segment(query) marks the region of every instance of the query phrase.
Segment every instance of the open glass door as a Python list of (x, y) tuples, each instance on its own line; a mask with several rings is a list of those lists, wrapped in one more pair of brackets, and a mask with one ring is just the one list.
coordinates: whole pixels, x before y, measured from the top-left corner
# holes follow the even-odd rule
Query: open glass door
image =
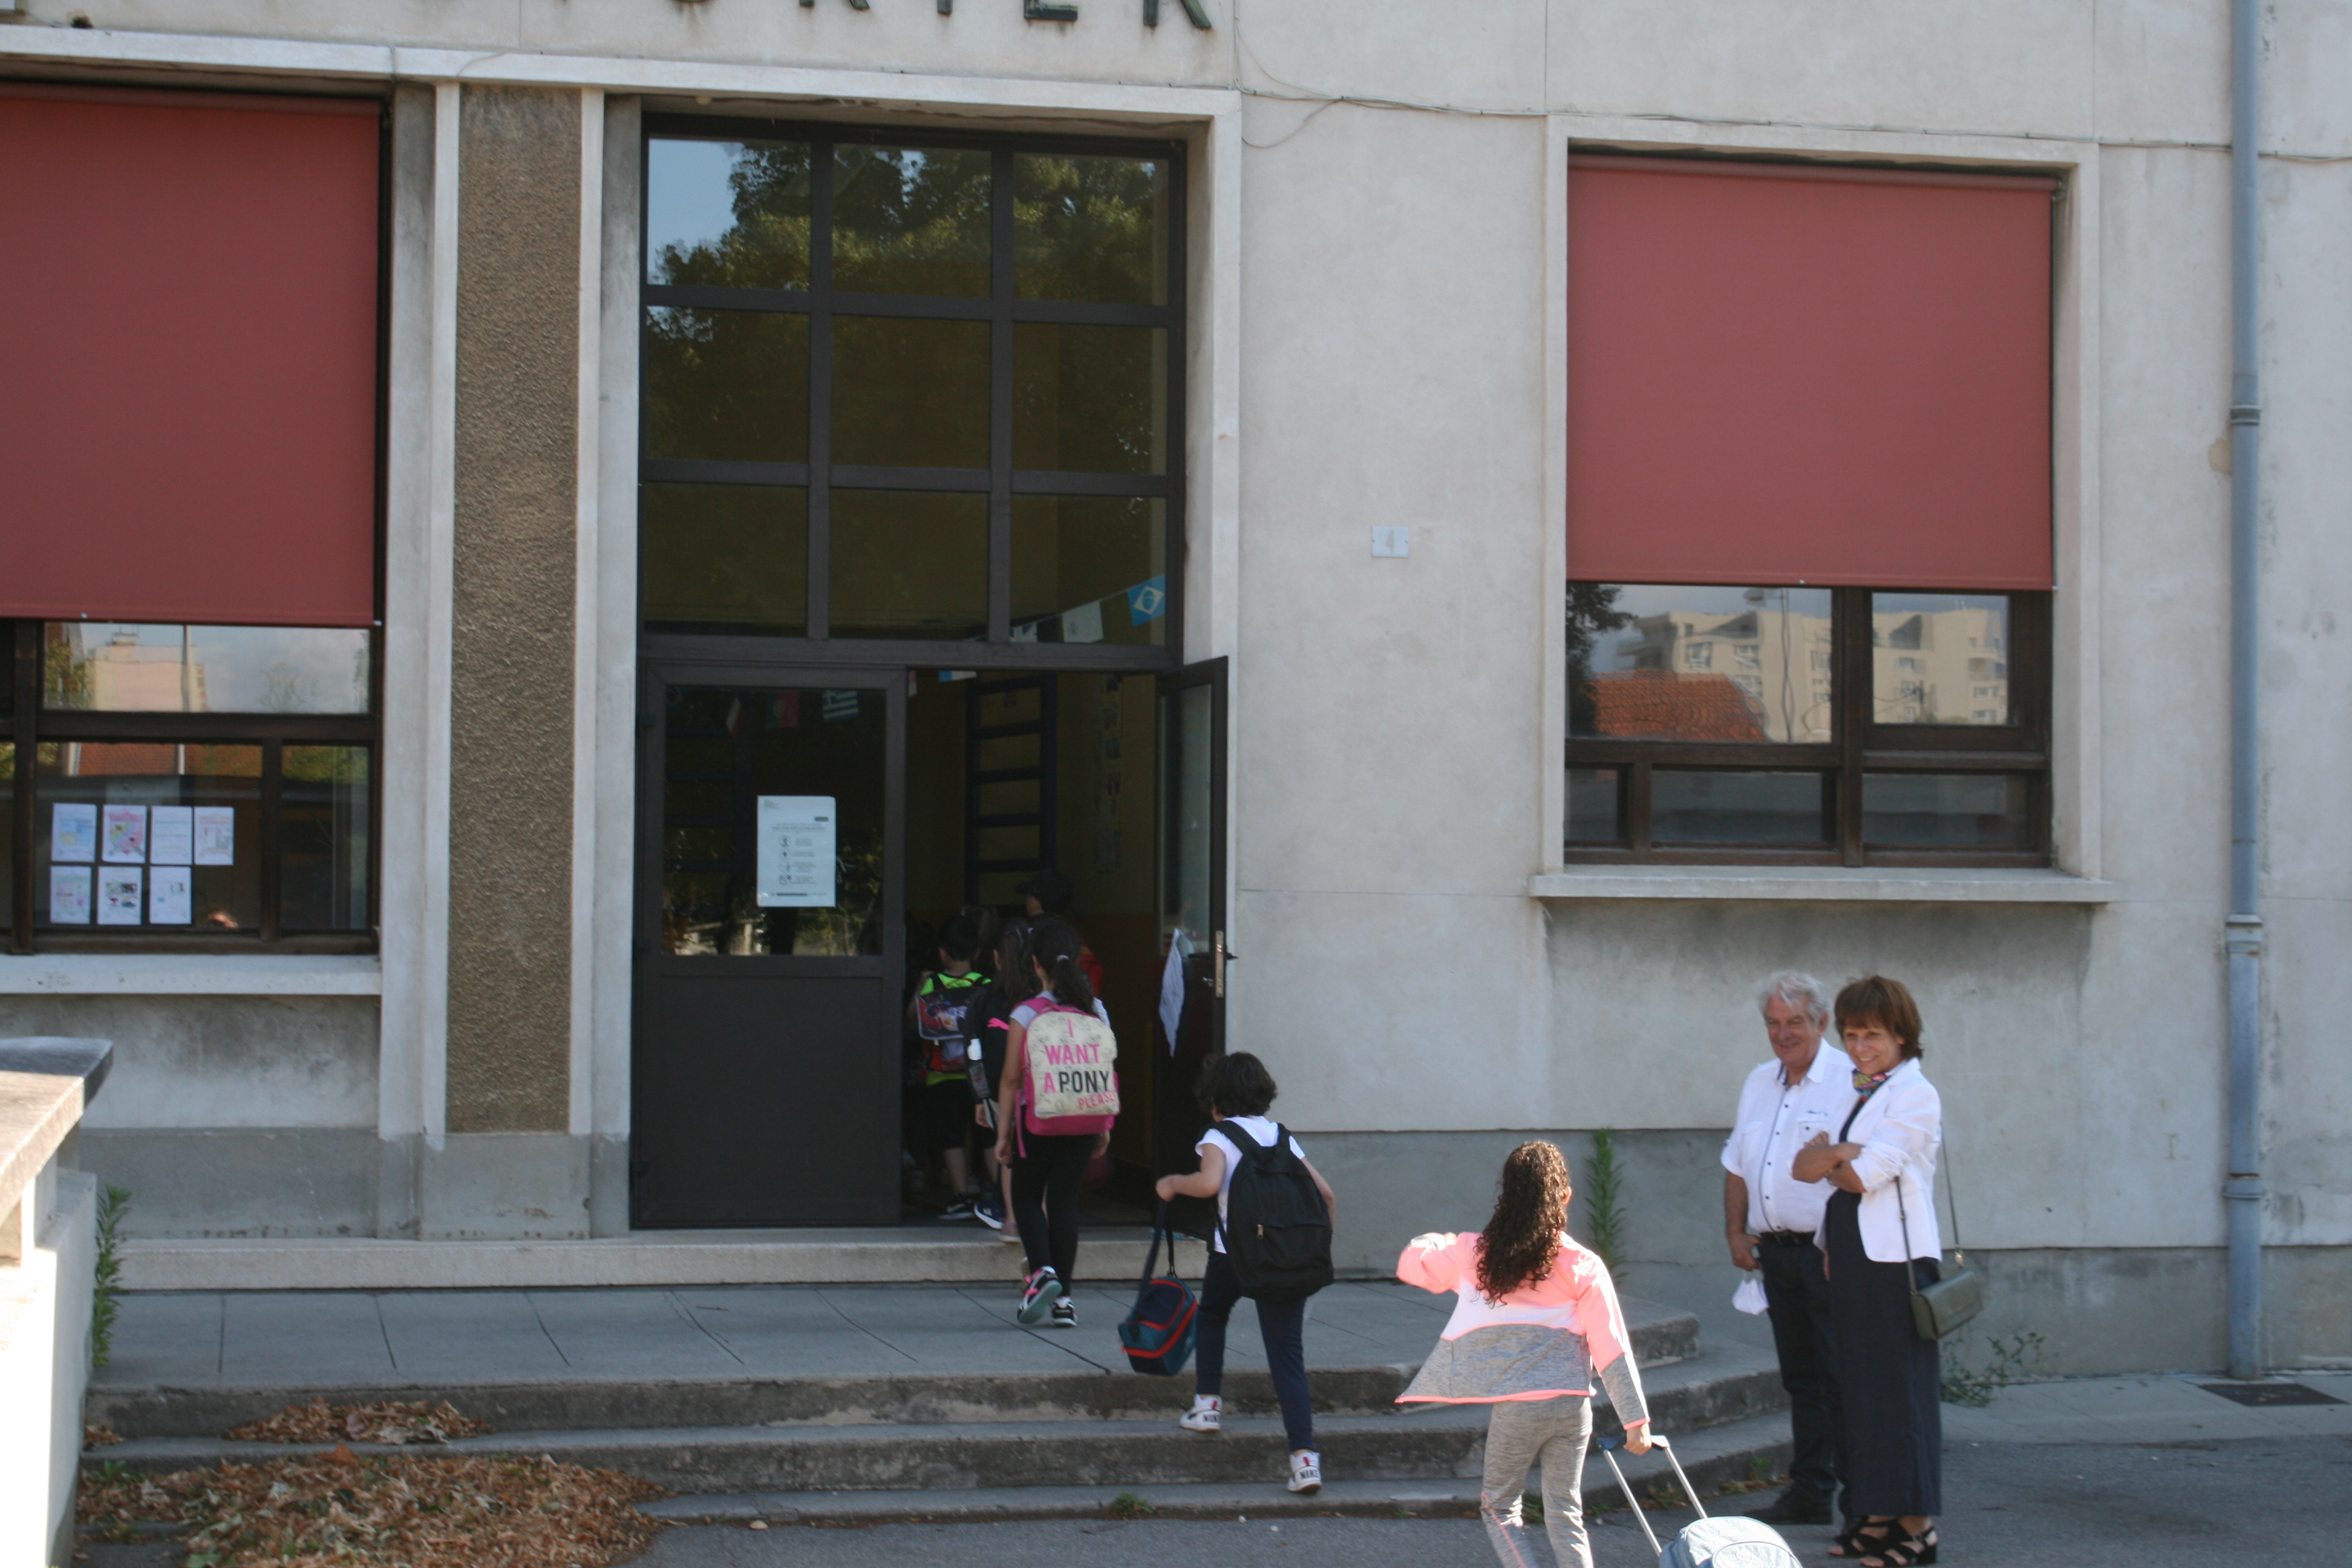
[[(1194, 1100), (1193, 1089), (1207, 1058), (1225, 1049), (1226, 970), (1233, 958), (1227, 941), (1227, 660), (1220, 658), (1159, 678), (1159, 900), (1163, 971), (1154, 1042), (1167, 1070), (1153, 1073), (1154, 1174), (1194, 1170), (1193, 1145), (1208, 1122)], [(1179, 1200), (1176, 1218), (1182, 1228), (1205, 1235), (1211, 1215), (1206, 1200)]]
[(641, 740), (632, 1135), (632, 1226), (646, 1228), (898, 1223), (899, 1216), (898, 1017), (902, 960), (904, 674), (897, 671), (800, 671), (661, 665), (646, 671)]

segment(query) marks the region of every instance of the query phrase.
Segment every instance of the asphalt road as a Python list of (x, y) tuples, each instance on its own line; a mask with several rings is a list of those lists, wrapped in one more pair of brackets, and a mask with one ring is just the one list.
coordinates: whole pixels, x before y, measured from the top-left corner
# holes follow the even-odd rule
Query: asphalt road
[[(2199, 1568), (2249, 1561), (2343, 1562), (2345, 1521), (2352, 1512), (2352, 1438), (2296, 1445), (2272, 1440), (2189, 1446), (1965, 1445), (1947, 1453), (1942, 1562), (2019, 1568)], [(1329, 1518), (1269, 1523), (1103, 1521), (833, 1528), (780, 1525), (756, 1531), (739, 1524), (674, 1528), (637, 1561), (645, 1568), (899, 1568), (910, 1562), (952, 1563), (958, 1568), (1163, 1568), (1194, 1563), (1226, 1568), (1475, 1568), (1492, 1560), (1481, 1529), (1474, 1520), (1392, 1521)], [(1653, 1559), (1627, 1514), (1596, 1515), (1595, 1568), (1646, 1568)], [(185, 1552), (153, 1542), (80, 1548), (91, 1568), (179, 1568)], [(1826, 1564), (1827, 1530), (1785, 1531), (1804, 1561)], [(1652, 1513), (1662, 1537), (1690, 1516)], [(1725, 1499), (1726, 1507), (1753, 1506), (1757, 1499)]]

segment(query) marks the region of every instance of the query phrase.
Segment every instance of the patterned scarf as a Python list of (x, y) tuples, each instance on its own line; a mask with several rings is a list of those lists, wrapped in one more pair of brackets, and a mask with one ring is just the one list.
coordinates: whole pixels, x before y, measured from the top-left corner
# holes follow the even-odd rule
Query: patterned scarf
[(1856, 1091), (1865, 1099), (1888, 1079), (1894, 1069), (1875, 1074), (1868, 1074), (1856, 1068), (1852, 1073), (1852, 1081)]

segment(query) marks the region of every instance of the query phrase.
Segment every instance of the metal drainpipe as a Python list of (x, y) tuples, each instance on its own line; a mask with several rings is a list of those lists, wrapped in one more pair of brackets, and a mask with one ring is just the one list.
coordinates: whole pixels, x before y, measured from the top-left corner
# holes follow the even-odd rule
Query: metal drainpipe
[(2230, 416), (2231, 470), (2231, 906), (2227, 922), (2229, 1049), (2229, 1178), (2222, 1190), (2228, 1219), (2229, 1360), (2232, 1377), (2256, 1377), (2262, 1367), (2263, 1222), (2260, 1048), (2263, 927), (2259, 881), (2258, 605), (2260, 433), (2258, 273), (2259, 13), (2257, 0), (2232, 0), (2232, 380)]

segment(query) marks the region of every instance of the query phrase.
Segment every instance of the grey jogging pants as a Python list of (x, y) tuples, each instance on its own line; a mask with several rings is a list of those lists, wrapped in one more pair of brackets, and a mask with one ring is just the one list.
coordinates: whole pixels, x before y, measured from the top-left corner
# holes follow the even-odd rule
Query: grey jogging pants
[(1587, 1394), (1493, 1404), (1485, 1450), (1480, 1514), (1503, 1568), (1541, 1568), (1522, 1525), (1522, 1500), (1531, 1468), (1540, 1463), (1544, 1520), (1558, 1568), (1591, 1568), (1592, 1562), (1581, 1510), (1580, 1481), (1591, 1426), (1591, 1400)]

